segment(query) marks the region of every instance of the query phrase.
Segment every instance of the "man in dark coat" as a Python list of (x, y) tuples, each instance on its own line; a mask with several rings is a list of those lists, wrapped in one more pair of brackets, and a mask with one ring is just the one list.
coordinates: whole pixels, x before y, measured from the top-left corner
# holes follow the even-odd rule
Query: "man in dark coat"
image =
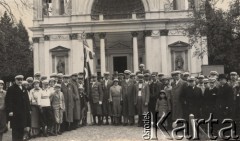
[(175, 120), (183, 117), (183, 110), (182, 106), (183, 104), (182, 97), (183, 89), (188, 86), (187, 82), (183, 81), (180, 77), (181, 72), (179, 71), (174, 71), (173, 73), (172, 71), (172, 76), (174, 80), (171, 85), (172, 85), (171, 101), (172, 103), (172, 120), (175, 121)]
[(218, 106), (218, 119), (231, 118), (232, 115), (234, 96), (232, 87), (227, 83), (227, 78), (225, 74), (221, 74), (219, 75), (219, 79), (220, 85), (218, 91), (217, 98), (216, 102)]
[(133, 84), (135, 84), (134, 80), (130, 79), (130, 77), (131, 71), (127, 70), (124, 71), (125, 77), (125, 79), (121, 82), (122, 86), (123, 94), (123, 117), (124, 121), (123, 124), (124, 126), (128, 124), (130, 125), (134, 125), (135, 106), (134, 103), (134, 91), (135, 85)]
[(108, 119), (109, 117), (110, 115), (111, 117), (111, 123), (113, 123), (112, 110), (112, 106), (109, 102), (109, 91), (111, 86), (113, 85), (113, 81), (112, 80), (111, 81), (109, 77), (110, 73), (109, 72), (105, 72), (104, 75), (104, 80), (102, 81), (103, 95), (103, 116), (105, 116), (106, 120), (106, 125), (110, 124), (109, 123)]
[(148, 108), (150, 112), (154, 115), (154, 119), (153, 117), (154, 122), (156, 122), (156, 115), (157, 117), (155, 110), (156, 104), (160, 91), (163, 90), (163, 86), (161, 82), (157, 80), (156, 76), (157, 75), (153, 73), (151, 76), (152, 77), (152, 81), (149, 86), (150, 92), (150, 98)]
[(10, 87), (9, 88), (6, 95), (6, 109), (8, 117), (8, 118), (10, 121), (10, 125), (12, 129), (12, 141), (22, 141), (23, 139), (24, 133), (24, 129), (31, 127), (31, 123), (30, 114), (31, 111), (29, 97), (27, 91), (27, 89), (22, 86), (22, 82), (24, 77), (21, 75), (19, 75), (15, 77), (15, 84), (14, 84)]
[(183, 103), (184, 119), (188, 120), (190, 114), (193, 114), (195, 118), (199, 118), (200, 114), (199, 113), (200, 103), (199, 98), (201, 97), (202, 93), (201, 88), (197, 87), (196, 84), (196, 79), (194, 77), (190, 77), (189, 79), (188, 77), (188, 86), (183, 89), (182, 100), (183, 98)]

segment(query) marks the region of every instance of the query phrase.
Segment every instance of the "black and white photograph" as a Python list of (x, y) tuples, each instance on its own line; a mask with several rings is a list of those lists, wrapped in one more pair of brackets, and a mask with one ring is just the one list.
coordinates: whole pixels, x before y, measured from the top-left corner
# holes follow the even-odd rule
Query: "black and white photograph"
[(169, 141), (180, 140), (184, 141), (193, 140), (240, 140), (240, 0), (0, 0), (0, 141), (139, 141), (150, 140)]

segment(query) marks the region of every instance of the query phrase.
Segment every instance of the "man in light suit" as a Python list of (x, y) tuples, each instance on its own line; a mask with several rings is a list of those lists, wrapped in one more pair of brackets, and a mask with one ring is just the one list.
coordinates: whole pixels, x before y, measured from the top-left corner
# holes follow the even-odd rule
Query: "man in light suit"
[(138, 127), (142, 127), (143, 125), (143, 120), (142, 122), (143, 117), (143, 113), (144, 113), (148, 112), (149, 96), (150, 98), (149, 85), (145, 83), (144, 82), (144, 75), (142, 74), (138, 74), (138, 80), (140, 80), (136, 83), (135, 88), (135, 95), (134, 104), (136, 105), (138, 117), (139, 117), (138, 122)]

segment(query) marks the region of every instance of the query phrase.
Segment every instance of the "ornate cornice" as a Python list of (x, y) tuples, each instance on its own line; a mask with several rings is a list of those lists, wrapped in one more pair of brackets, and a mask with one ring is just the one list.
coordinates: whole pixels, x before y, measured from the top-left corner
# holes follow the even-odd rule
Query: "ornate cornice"
[(94, 37), (94, 33), (86, 33), (86, 39), (93, 39)]
[(131, 32), (131, 33), (133, 37), (137, 37), (138, 36), (138, 32), (134, 31), (135, 32)]
[(34, 37), (32, 38), (33, 42), (34, 43), (39, 43), (40, 39), (40, 37)]
[(106, 33), (102, 32), (104, 33), (100, 33), (99, 35), (100, 39), (104, 39), (106, 37)]
[(44, 35), (44, 39), (45, 41), (49, 41), (50, 40), (50, 36), (48, 35)]
[(69, 35), (70, 39), (73, 40), (77, 40), (78, 38), (78, 34), (77, 33), (73, 33)]
[(152, 35), (152, 31), (150, 30), (146, 30), (145, 32), (144, 30), (144, 35), (145, 37), (150, 36)]
[(160, 31), (160, 36), (168, 36), (169, 30), (165, 29), (161, 30)]

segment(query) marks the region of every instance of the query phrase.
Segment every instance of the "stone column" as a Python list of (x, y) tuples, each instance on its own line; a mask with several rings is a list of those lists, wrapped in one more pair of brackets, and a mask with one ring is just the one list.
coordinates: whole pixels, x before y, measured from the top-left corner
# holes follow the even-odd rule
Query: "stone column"
[(33, 51), (34, 65), (34, 73), (38, 72), (39, 70), (39, 37), (34, 37), (32, 38), (33, 42)]
[(161, 44), (161, 48), (162, 64), (162, 73), (167, 74), (168, 74), (168, 65), (171, 65), (169, 61), (169, 64), (167, 59), (168, 57), (168, 49), (167, 42), (168, 32), (170, 32), (166, 29), (163, 30), (160, 30), (160, 36)]
[(52, 15), (59, 15), (60, 13), (60, 0), (53, 0), (52, 3)]
[[(50, 76), (51, 71), (52, 73), (52, 68), (50, 66), (50, 62), (52, 62), (52, 58), (50, 58), (50, 51), (49, 53), (50, 49), (50, 35), (45, 35), (44, 38), (44, 56), (45, 62), (44, 60), (45, 67), (45, 71), (44, 73), (46, 76)], [(51, 66), (54, 67), (56, 66)]]
[(154, 54), (151, 54), (152, 40), (152, 36), (151, 38), (152, 32), (153, 31), (148, 30), (150, 31), (144, 31), (145, 41), (145, 53), (146, 67), (148, 69), (152, 68), (151, 67), (152, 62), (150, 61), (152, 61), (150, 56)]
[[(89, 50), (91, 50), (93, 54), (93, 43), (94, 33), (87, 33), (86, 38), (89, 48)], [(92, 73), (96, 73), (96, 67), (93, 66), (97, 66), (95, 65), (93, 60), (95, 59), (93, 58), (94, 59), (90, 59), (89, 62), (90, 68)]]
[(99, 34), (100, 40), (100, 56), (101, 70), (101, 75), (105, 74), (103, 73), (106, 72), (106, 61), (105, 46), (105, 41), (106, 33), (101, 33)]
[(133, 70), (135, 74), (138, 70), (139, 64), (138, 49), (138, 40), (137, 35), (138, 37), (138, 32), (132, 32), (133, 40)]

